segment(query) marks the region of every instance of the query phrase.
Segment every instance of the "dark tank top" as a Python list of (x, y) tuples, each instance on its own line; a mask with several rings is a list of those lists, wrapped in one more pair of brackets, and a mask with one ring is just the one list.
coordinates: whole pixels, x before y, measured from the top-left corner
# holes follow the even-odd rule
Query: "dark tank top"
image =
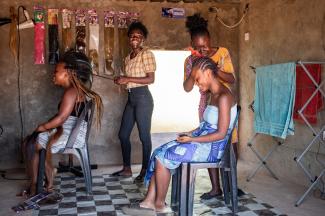
[[(76, 102), (75, 106), (70, 115), (71, 116), (79, 117), (84, 109), (85, 107), (85, 102), (83, 101), (81, 102)], [(58, 110), (60, 108), (61, 102), (60, 102), (58, 106)], [(85, 120), (87, 121), (88, 119), (87, 115)]]

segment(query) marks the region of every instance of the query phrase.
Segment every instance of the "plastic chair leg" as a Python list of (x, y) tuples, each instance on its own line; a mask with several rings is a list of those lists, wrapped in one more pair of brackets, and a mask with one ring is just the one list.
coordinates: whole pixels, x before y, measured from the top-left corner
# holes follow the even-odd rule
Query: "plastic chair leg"
[(39, 152), (39, 159), (38, 172), (36, 188), (36, 192), (37, 194), (43, 192), (44, 175), (45, 171), (45, 163), (46, 151), (45, 149), (41, 149)]
[(188, 216), (192, 216), (193, 214), (194, 197), (195, 187), (195, 181), (197, 170), (196, 168), (192, 167), (191, 168), (191, 164), (189, 164), (188, 173), (188, 191), (187, 208), (188, 210), (187, 214)]
[(230, 191), (229, 186), (229, 172), (224, 169), (225, 168), (220, 168), (220, 170), (222, 181), (223, 190), (224, 200), (225, 204), (228, 205), (230, 204), (230, 200), (229, 195)]
[(179, 182), (179, 177), (181, 173), (180, 174), (181, 168), (180, 166), (176, 171), (174, 175), (172, 176), (172, 180), (171, 197), (171, 209), (172, 207), (173, 211), (177, 211), (177, 208), (179, 204), (178, 199), (179, 201), (179, 191), (178, 189), (180, 185)]
[(188, 216), (187, 211), (188, 192), (187, 190), (188, 186), (188, 166), (190, 166), (186, 163), (182, 163), (180, 168), (181, 170), (180, 169), (179, 183), (180, 183), (178, 189), (179, 187), (179, 216)]
[(231, 198), (232, 204), (232, 210), (233, 214), (237, 213), (238, 209), (238, 198), (237, 191), (238, 193), (237, 182), (237, 175), (236, 160), (233, 148), (231, 146), (230, 157), (230, 180), (232, 199)]
[(87, 194), (91, 194), (92, 192), (92, 178), (90, 169), (90, 165), (89, 160), (88, 153), (86, 148), (81, 148), (83, 149), (77, 149), (79, 150), (80, 158), (80, 164), (82, 164), (83, 171), (84, 175), (85, 184), (86, 186)]

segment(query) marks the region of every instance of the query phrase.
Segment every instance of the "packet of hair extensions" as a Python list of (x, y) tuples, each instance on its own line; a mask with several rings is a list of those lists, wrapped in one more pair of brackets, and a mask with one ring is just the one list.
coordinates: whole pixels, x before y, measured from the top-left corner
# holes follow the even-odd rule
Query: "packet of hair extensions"
[(86, 15), (84, 10), (76, 10), (76, 50), (77, 52), (81, 52), (86, 54)]
[(73, 46), (72, 21), (72, 17), (73, 13), (72, 10), (66, 9), (62, 9), (62, 51), (65, 52), (73, 48), (74, 44)]
[(96, 11), (97, 10), (91, 9), (89, 11), (88, 9), (89, 25), (89, 58), (93, 69), (93, 73), (98, 74), (99, 74), (99, 58), (98, 54), (99, 44), (99, 32), (98, 15)]
[(59, 10), (57, 9), (48, 9), (48, 32), (49, 52), (49, 64), (57, 64), (59, 59), (59, 49), (58, 30), (58, 16)]
[(104, 46), (105, 68), (104, 73), (107, 75), (114, 75), (114, 31), (116, 23), (115, 16), (115, 12), (113, 11), (104, 11), (104, 27), (105, 25), (104, 32)]
[(120, 61), (119, 74), (123, 75), (125, 71), (125, 67), (124, 62), (125, 58), (128, 54), (129, 53), (128, 34), (127, 36), (128, 27), (127, 23), (128, 17), (128, 12), (123, 12), (119, 11), (117, 15), (118, 32), (119, 46), (119, 53)]
[(44, 64), (45, 62), (44, 52), (45, 44), (45, 33), (44, 14), (44, 8), (40, 6), (34, 6), (34, 18), (35, 22), (34, 31), (34, 64)]
[(127, 22), (129, 26), (130, 24), (139, 20), (140, 14), (139, 12), (128, 12), (128, 18)]

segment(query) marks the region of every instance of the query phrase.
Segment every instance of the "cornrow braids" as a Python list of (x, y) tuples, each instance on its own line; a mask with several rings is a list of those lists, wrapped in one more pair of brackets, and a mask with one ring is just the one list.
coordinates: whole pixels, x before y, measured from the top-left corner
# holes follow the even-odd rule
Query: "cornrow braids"
[(199, 69), (203, 72), (208, 69), (210, 69), (216, 77), (217, 75), (218, 77), (218, 68), (216, 64), (211, 58), (207, 57), (198, 57), (193, 60), (192, 68), (192, 72), (195, 69)]

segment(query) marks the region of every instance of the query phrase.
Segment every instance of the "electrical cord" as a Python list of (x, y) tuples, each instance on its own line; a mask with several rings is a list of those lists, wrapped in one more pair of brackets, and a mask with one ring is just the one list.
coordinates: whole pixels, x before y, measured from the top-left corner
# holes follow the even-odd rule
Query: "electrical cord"
[[(20, 143), (23, 142), (25, 131), (23, 119), (23, 108), (21, 94), (21, 79), (22, 75), (20, 63), (20, 30), (21, 29), (17, 28), (18, 37), (17, 52), (17, 63), (18, 76), (17, 80), (18, 96), (18, 105), (20, 121), (21, 128), (20, 133)], [(20, 5), (17, 10), (17, 22), (19, 26), (20, 20), (20, 9), (26, 10), (26, 8), (25, 7)], [(22, 149), (20, 149), (20, 161), (22, 164), (23, 160), (22, 153)]]
[(209, 11), (212, 12), (216, 13), (216, 18), (220, 23), (226, 27), (232, 29), (230, 28), (234, 28), (240, 25), (243, 20), (247, 14), (249, 9), (249, 4), (246, 4), (244, 11), (242, 16), (238, 22), (232, 25), (229, 25), (224, 22), (218, 15), (219, 9), (215, 7), (211, 7), (210, 6)]
[[(20, 57), (20, 31), (18, 27), (18, 42), (17, 46), (18, 46), (17, 52), (18, 70), (18, 84), (17, 82), (18, 90), (18, 102), (19, 102), (18, 106), (19, 110), (21, 127), (20, 135), (20, 139), (21, 143), (23, 141), (24, 131), (23, 117), (23, 113), (22, 109), (23, 109), (22, 105), (21, 94), (21, 74)], [(24, 11), (25, 7), (23, 6), (19, 6), (17, 10), (17, 22), (19, 26), (20, 20), (20, 9), (21, 7)]]
[(4, 170), (0, 170), (1, 176), (3, 179), (8, 180), (31, 180), (28, 178), (14, 178), (6, 177), (6, 171)]
[(325, 34), (324, 36), (325, 32), (325, 12), (323, 18), (322, 33), (322, 42), (324, 54), (325, 56), (325, 39), (324, 41)]
[[(18, 73), (17, 78), (18, 98), (18, 102), (19, 116), (21, 129), (20, 132), (20, 143), (23, 141), (24, 131), (23, 116), (21, 94), (21, 76), (20, 57), (20, 31), (18, 27), (17, 30), (18, 35), (17, 33), (18, 38), (17, 47), (17, 71)], [(18, 178), (10, 178), (6, 177), (6, 171), (2, 170), (0, 171), (2, 179), (11, 180), (28, 180), (25, 178), (22, 179)], [(20, 21), (20, 8), (25, 9), (25, 7), (20, 5), (17, 10), (17, 25), (19, 25)], [(20, 160), (21, 164), (23, 162), (22, 159), (22, 149), (20, 149)], [(1, 132), (0, 136), (1, 136), (3, 132), (3, 128), (1, 126)]]

